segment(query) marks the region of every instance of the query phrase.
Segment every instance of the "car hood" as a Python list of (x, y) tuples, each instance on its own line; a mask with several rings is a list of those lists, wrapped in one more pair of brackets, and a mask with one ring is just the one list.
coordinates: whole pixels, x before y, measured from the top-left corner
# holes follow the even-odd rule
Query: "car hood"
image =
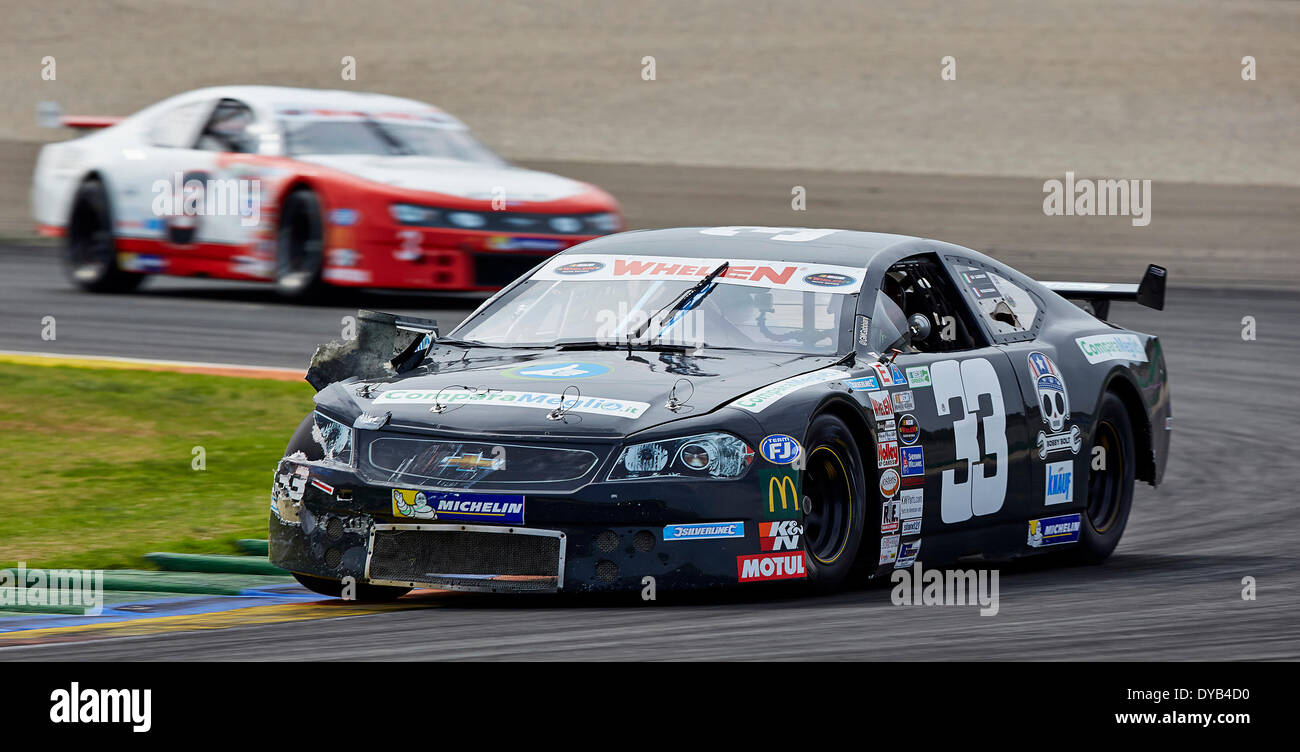
[[(555, 435), (614, 439), (673, 421), (704, 414), (768, 385), (832, 366), (841, 358), (730, 350), (705, 350), (700, 355), (652, 351), (521, 351), (441, 347), (415, 372), (395, 379), (332, 385), (318, 395), (319, 404), (352, 402), (352, 410), (374, 415), (390, 414), (389, 424), (443, 431), (503, 435)], [(562, 421), (547, 418), (559, 404), (562, 394), (566, 408)], [(847, 375), (847, 371), (826, 371), (824, 382)], [(667, 406), (672, 396), (685, 405), (674, 411)], [(434, 405), (443, 405), (443, 412), (432, 412)]]
[(298, 158), (302, 161), (331, 168), (368, 180), (407, 190), (424, 191), (476, 200), (489, 200), (503, 194), (509, 202), (543, 202), (559, 200), (587, 192), (589, 188), (586, 184), (556, 175), (507, 165), (485, 165), (446, 159), (416, 156), (330, 155), (313, 156), (307, 155)]

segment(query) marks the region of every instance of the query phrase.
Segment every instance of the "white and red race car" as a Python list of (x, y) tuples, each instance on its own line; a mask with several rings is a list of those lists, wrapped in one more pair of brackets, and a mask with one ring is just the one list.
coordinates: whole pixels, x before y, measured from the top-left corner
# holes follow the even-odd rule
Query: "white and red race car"
[(274, 282), (286, 298), (309, 298), (330, 285), (396, 289), (493, 290), (503, 286), (553, 254), (579, 242), (623, 229), (621, 210), (610, 194), (586, 183), (510, 165), (473, 138), (465, 124), (429, 104), (386, 95), (264, 86), (211, 87), (174, 96), (126, 118), (64, 117), (60, 124), (97, 132), (43, 147), (37, 161), (30, 197), (41, 234), (65, 237), (65, 260), (71, 278), (85, 290), (130, 291), (151, 273)]

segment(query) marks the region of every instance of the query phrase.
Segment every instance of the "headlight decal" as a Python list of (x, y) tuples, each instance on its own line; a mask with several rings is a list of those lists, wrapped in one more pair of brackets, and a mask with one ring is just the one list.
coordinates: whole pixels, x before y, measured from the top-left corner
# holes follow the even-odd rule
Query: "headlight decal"
[(439, 219), (439, 212), (435, 209), (418, 205), (397, 203), (390, 206), (390, 213), (394, 220), (403, 225), (436, 226)]
[(352, 465), (353, 453), (353, 431), (351, 427), (319, 412), (314, 412), (313, 419), (312, 438), (322, 449), (326, 461), (348, 465)]
[(567, 215), (534, 214), (506, 211), (486, 212), (448, 209), (405, 203), (389, 204), (389, 214), (398, 225), (447, 228), (518, 234), (580, 235), (602, 235), (620, 231), (622, 227), (621, 216), (612, 212)]
[(648, 443), (630, 447), (623, 452), (622, 461), (627, 471), (633, 474), (642, 473), (655, 474), (664, 469), (668, 459), (668, 449), (661, 443)]
[(710, 433), (636, 444), (624, 448), (608, 474), (607, 481), (624, 481), (660, 477), (734, 479), (743, 476), (753, 461), (754, 451), (742, 440), (730, 434), (715, 432)]

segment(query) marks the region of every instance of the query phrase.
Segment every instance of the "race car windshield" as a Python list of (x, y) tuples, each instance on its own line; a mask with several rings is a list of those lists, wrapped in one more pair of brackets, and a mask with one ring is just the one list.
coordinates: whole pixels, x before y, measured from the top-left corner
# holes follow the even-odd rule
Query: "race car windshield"
[(852, 316), (855, 295), (719, 284), (691, 310), (677, 310), (660, 321), (648, 320), (684, 294), (697, 280), (559, 280), (531, 279), (510, 290), (450, 334), (454, 338), (471, 343), (498, 346), (539, 347), (584, 344), (614, 347), (625, 346), (631, 334), (644, 330), (640, 343), (650, 346), (676, 346), (752, 350), (798, 354), (835, 354), (847, 347), (843, 324)]
[(399, 156), (414, 155), (496, 166), (504, 164), (503, 160), (476, 140), (467, 131), (435, 124), (408, 123), (369, 117), (327, 118), (318, 119), (294, 117), (281, 119), (286, 154), (291, 156), (314, 155), (356, 155)]

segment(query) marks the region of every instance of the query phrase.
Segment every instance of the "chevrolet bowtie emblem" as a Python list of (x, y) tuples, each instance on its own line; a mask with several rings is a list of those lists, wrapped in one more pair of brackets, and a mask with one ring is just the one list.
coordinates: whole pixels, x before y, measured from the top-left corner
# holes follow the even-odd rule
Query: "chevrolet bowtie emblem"
[(442, 466), (454, 468), (462, 471), (493, 470), (502, 469), (505, 461), (501, 458), (484, 458), (481, 452), (473, 454), (465, 454), (450, 456), (442, 460)]

